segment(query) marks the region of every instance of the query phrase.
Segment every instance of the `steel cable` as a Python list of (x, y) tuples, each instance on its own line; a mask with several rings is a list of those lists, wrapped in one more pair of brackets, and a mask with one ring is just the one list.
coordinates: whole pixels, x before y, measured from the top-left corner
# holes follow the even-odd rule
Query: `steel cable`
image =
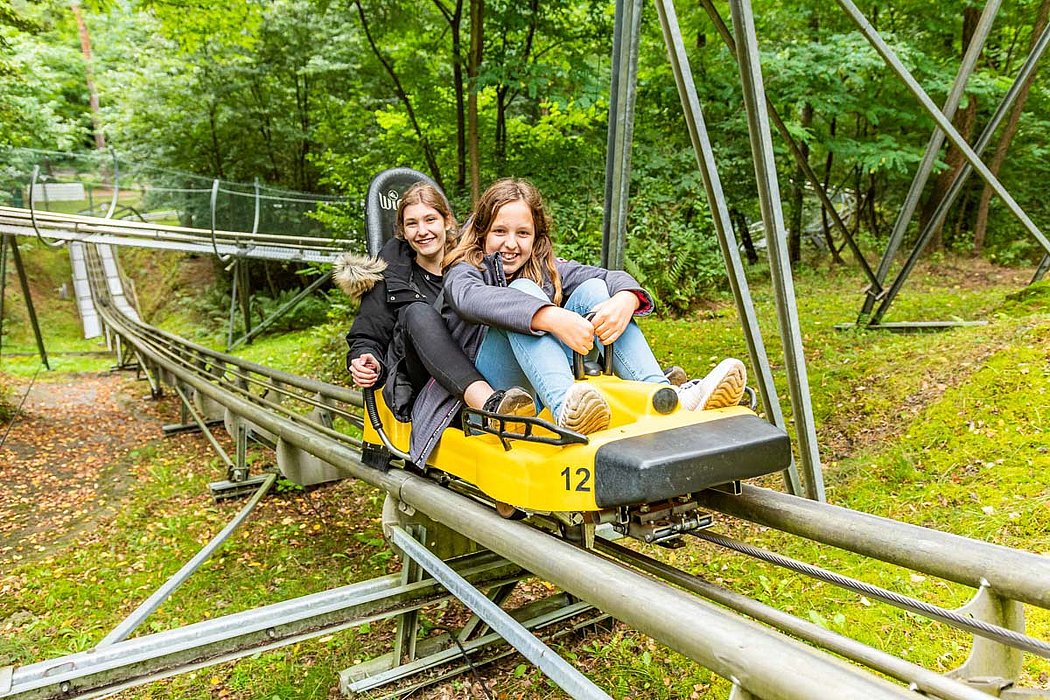
[(994, 641), (1035, 654), (1044, 658), (1050, 658), (1050, 643), (1029, 636), (1004, 627), (977, 620), (947, 609), (931, 604), (809, 564), (750, 545), (728, 537), (705, 531), (696, 531), (689, 533), (695, 537), (840, 587), (881, 600), (897, 607), (911, 611)]

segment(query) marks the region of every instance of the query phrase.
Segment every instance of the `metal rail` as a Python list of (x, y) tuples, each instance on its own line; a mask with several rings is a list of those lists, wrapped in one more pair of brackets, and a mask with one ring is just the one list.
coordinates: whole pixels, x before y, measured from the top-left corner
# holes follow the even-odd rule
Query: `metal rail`
[(346, 249), (347, 243), (330, 239), (266, 234), (257, 234), (253, 237), (248, 234), (216, 230), (213, 244), (210, 230), (206, 230), (139, 222), (43, 212), (0, 206), (0, 233), (28, 236), (39, 236), (56, 241), (79, 241), (85, 243), (104, 243), (193, 252), (204, 254), (237, 255), (254, 259), (331, 263)]
[(744, 484), (740, 496), (729, 496), (711, 491), (704, 492), (698, 499), (701, 504), (727, 514), (809, 539), (979, 589), (986, 580), (999, 595), (1050, 610), (1050, 558), (1034, 554), (828, 504), (822, 504), (765, 489)]

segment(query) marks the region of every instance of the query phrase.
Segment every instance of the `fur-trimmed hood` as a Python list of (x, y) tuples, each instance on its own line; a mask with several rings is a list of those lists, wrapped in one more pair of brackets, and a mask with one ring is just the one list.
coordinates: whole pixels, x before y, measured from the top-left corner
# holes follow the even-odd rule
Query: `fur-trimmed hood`
[(350, 297), (356, 299), (362, 296), (383, 279), (383, 274), (388, 266), (387, 262), (381, 258), (349, 253), (344, 253), (334, 262), (333, 278), (337, 285)]

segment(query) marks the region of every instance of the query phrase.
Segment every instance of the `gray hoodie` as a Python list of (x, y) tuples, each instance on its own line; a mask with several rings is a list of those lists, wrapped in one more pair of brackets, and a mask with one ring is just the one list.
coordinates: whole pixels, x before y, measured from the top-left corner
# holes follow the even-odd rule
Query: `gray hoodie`
[[(531, 330), (532, 318), (538, 310), (553, 303), (509, 287), (498, 253), (485, 256), (481, 270), (463, 261), (445, 271), (443, 296), (437, 303), (453, 337), (471, 359), (476, 358), (489, 325), (513, 332), (539, 336), (545, 332)], [(410, 454), (415, 465), (423, 465), (436, 445), (444, 429), (449, 426), (462, 407), (462, 402), (451, 395), (432, 379), (419, 395), (414, 408)], [(650, 314), (654, 307), (652, 298), (631, 275), (622, 271), (614, 271), (556, 258), (555, 265), (562, 282), (563, 298), (567, 299), (578, 286), (589, 279), (598, 278), (606, 280), (610, 295), (623, 291), (633, 291), (643, 301), (635, 316)], [(554, 293), (553, 283), (545, 279), (542, 287), (550, 300)]]

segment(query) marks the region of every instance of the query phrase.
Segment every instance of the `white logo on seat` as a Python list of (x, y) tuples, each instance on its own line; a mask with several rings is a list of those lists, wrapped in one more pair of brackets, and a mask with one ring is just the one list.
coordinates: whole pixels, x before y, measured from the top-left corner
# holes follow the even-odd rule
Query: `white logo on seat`
[(380, 193), (379, 197), (381, 208), (388, 210), (396, 210), (399, 204), (400, 194), (396, 189), (392, 189), (385, 195)]

